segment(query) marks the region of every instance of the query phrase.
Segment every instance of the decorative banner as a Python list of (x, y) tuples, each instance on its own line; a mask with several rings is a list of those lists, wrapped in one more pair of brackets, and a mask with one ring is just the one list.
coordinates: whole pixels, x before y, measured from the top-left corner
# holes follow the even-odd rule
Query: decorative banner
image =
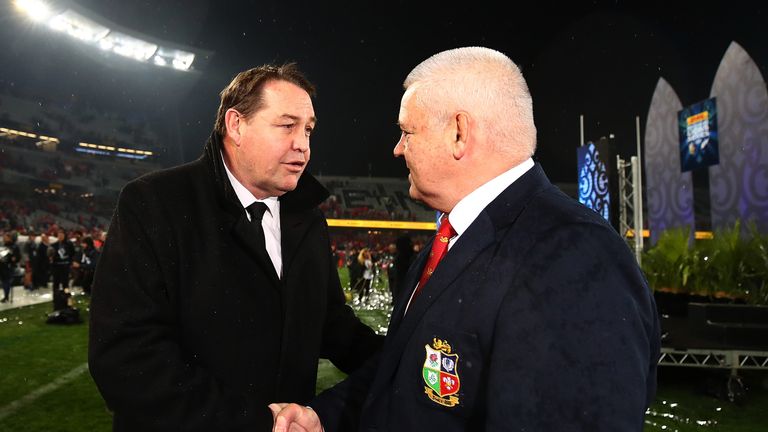
[(577, 148), (577, 161), (579, 194), (578, 198), (579, 202), (596, 211), (608, 221), (611, 222), (610, 201), (610, 193), (608, 169), (605, 158), (606, 154), (602, 156), (594, 142), (589, 142), (585, 145)]
[(670, 228), (689, 228), (692, 233), (694, 229), (694, 208), (692, 172), (680, 172), (679, 157), (679, 131), (677, 115), (683, 107), (677, 94), (666, 80), (659, 78), (652, 98), (647, 117), (644, 140), (645, 144), (643, 155), (644, 163), (644, 179), (646, 194), (647, 213), (651, 244), (655, 245), (661, 233)]
[(719, 114), (720, 152), (718, 165), (709, 168), (711, 215), (712, 225), (715, 230), (731, 227), (740, 219), (742, 229), (746, 231), (748, 223), (755, 222), (760, 233), (768, 233), (768, 90), (760, 69), (746, 51), (737, 42), (732, 42), (722, 60), (715, 76), (710, 96), (717, 97)]
[(681, 171), (684, 172), (719, 164), (717, 117), (716, 101), (714, 97), (689, 106), (678, 112)]

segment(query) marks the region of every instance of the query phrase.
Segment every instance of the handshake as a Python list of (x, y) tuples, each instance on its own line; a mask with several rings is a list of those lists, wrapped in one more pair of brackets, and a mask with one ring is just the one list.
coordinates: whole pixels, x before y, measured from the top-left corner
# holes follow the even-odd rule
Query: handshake
[(324, 432), (321, 422), (315, 411), (310, 408), (293, 403), (271, 403), (269, 407), (273, 415), (273, 432)]

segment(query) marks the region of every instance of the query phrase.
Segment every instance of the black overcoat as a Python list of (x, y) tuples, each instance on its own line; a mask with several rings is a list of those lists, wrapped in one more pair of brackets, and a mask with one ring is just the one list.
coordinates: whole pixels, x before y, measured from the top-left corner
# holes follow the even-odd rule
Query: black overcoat
[(267, 406), (271, 402), (308, 402), (315, 394), (318, 358), (328, 358), (343, 371), (351, 372), (380, 346), (381, 338), (357, 319), (345, 301), (331, 253), (327, 223), (318, 206), (329, 194), (308, 172), (302, 176), (296, 189), (280, 197), (284, 276), (279, 280), (265, 252), (258, 253), (243, 209), (227, 177), (220, 154), (221, 141), (214, 132), (198, 161), (145, 175), (127, 184), (122, 190), (95, 275), (90, 314), (89, 370), (113, 415), (114, 431), (271, 431), (272, 418)]

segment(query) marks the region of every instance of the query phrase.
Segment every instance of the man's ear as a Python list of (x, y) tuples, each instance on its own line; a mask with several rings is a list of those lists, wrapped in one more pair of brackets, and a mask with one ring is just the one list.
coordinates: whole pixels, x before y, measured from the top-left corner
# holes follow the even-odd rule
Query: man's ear
[(458, 112), (453, 116), (453, 120), (455, 129), (455, 138), (452, 144), (452, 152), (454, 159), (459, 160), (464, 156), (467, 150), (467, 146), (469, 135), (470, 122), (469, 115), (465, 112)]
[(240, 142), (240, 135), (239, 128), (241, 117), (240, 113), (235, 110), (230, 108), (226, 111), (225, 116), (226, 135), (234, 144), (239, 146)]

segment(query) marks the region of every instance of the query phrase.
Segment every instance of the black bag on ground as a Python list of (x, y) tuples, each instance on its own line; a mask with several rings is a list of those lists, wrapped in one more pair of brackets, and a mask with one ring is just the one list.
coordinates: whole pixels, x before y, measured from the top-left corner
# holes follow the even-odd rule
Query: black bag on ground
[(47, 315), (46, 324), (77, 324), (83, 322), (79, 314), (79, 310), (71, 307), (66, 307), (68, 308), (58, 309)]

